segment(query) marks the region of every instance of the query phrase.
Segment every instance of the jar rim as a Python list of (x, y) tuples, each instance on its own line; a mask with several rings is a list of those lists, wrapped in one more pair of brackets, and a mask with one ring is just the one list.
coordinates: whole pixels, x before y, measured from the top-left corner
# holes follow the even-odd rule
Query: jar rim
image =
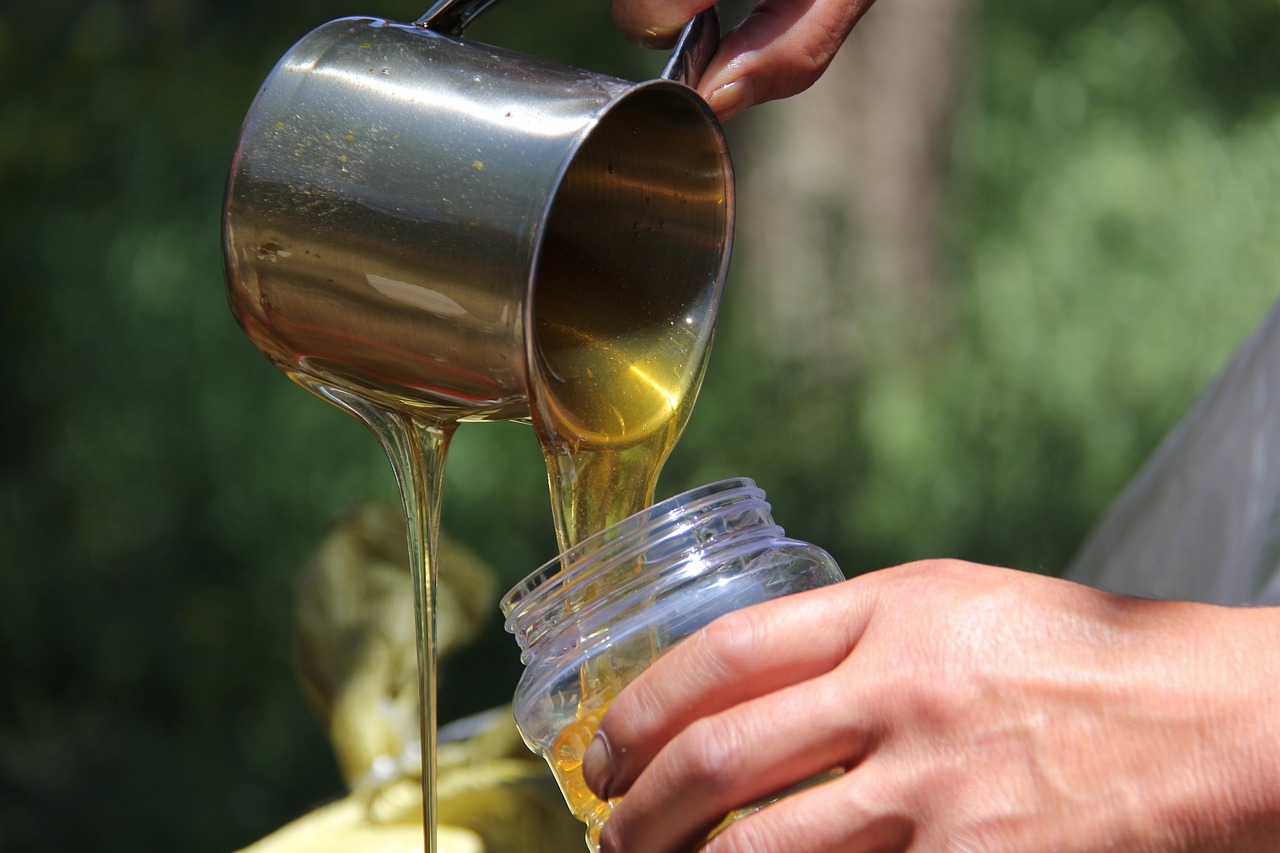
[(663, 527), (679, 524), (692, 513), (729, 499), (752, 498), (763, 500), (766, 494), (748, 477), (735, 477), (708, 483), (663, 500), (588, 537), (545, 563), (512, 587), (500, 600), (501, 611), (510, 624), (513, 613), (575, 582), (582, 574), (596, 570), (589, 559), (606, 547), (618, 550)]

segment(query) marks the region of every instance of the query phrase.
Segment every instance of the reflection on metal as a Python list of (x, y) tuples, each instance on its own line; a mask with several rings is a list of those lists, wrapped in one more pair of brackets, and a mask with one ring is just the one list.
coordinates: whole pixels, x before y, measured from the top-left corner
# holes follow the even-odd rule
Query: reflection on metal
[[(299, 371), (308, 383), (341, 386), (385, 407), (451, 420), (523, 420), (529, 418), (529, 369), (536, 345), (535, 323), (614, 328), (616, 336), (672, 320), (709, 301), (713, 313), (727, 269), (733, 217), (732, 173), (724, 138), (709, 107), (691, 88), (665, 79), (634, 83), (447, 36), (430, 28), (350, 17), (321, 25), (291, 49), (265, 81), (245, 121), (232, 164), (224, 212), (224, 247), (231, 309), (252, 341), (286, 372)], [(535, 293), (573, 292), (570, 316), (538, 317), (530, 304)], [(576, 243), (557, 231), (556, 222), (575, 229)], [(454, 11), (467, 12), (484, 4), (452, 3)], [(649, 294), (664, 294), (664, 301), (650, 305)]]
[[(295, 634), (298, 672), (304, 690), (327, 730), (349, 791), (347, 795), (300, 818), (245, 849), (243, 853), (422, 853), (423, 841), (413, 603), (402, 513), (397, 506), (365, 506), (338, 525), (323, 543), (295, 588)], [(525, 748), (507, 706), (442, 726), (438, 749), (438, 853), (559, 853), (581, 846), (580, 825), (572, 818), (546, 766)], [(476, 557), (442, 537), (439, 591), (439, 650), (443, 657), (475, 638), (495, 608), (497, 590), (491, 573)]]

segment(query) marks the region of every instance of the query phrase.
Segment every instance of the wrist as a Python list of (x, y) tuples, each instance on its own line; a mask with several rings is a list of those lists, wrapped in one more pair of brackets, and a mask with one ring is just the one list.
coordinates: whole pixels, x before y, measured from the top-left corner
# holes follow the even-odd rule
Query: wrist
[(1274, 850), (1280, 835), (1280, 608), (1227, 608), (1224, 617), (1238, 628), (1233, 638), (1233, 654), (1244, 683), (1235, 733), (1237, 758), (1240, 770), (1238, 784), (1230, 809), (1235, 815), (1240, 844), (1231, 849)]
[(1183, 651), (1193, 663), (1186, 673), (1200, 719), (1197, 743), (1185, 756), (1187, 763), (1187, 795), (1172, 817), (1172, 825), (1184, 827), (1188, 850), (1274, 851), (1280, 828), (1280, 608), (1252, 608), (1186, 605), (1196, 627), (1183, 633)]

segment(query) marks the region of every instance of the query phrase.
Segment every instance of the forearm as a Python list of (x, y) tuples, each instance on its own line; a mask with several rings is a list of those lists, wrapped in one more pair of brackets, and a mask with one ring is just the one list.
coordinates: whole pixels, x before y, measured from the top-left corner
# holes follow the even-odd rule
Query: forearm
[(1091, 803), (1082, 836), (1098, 823), (1099, 841), (1122, 839), (1121, 848), (1139, 851), (1275, 851), (1280, 837), (1280, 709), (1275, 698), (1280, 679), (1280, 608), (1243, 608), (1113, 597), (1111, 608), (1116, 615), (1106, 645), (1111, 647), (1108, 665), (1094, 668), (1083, 685), (1090, 707), (1080, 715), (1085, 724), (1074, 728), (1072, 715), (1059, 716), (1059, 756), (1070, 755), (1068, 744), (1093, 753), (1088, 759), (1048, 764), (1085, 772), (1067, 784)]
[(1280, 608), (1228, 608), (1187, 605), (1205, 611), (1200, 630), (1188, 635), (1189, 650), (1199, 662), (1200, 702), (1204, 711), (1199, 754), (1187, 756), (1188, 790), (1182, 810), (1189, 831), (1190, 849), (1206, 849), (1274, 851), (1280, 841)]

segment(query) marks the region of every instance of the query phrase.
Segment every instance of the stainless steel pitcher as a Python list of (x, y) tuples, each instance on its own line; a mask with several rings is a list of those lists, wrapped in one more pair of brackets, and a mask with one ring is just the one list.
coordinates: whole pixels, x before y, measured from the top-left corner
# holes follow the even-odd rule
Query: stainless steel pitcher
[(495, 0), (444, 0), (413, 25), (359, 17), (330, 21), (304, 37), (275, 65), (248, 113), (233, 160), (224, 209), (224, 250), (231, 309), (248, 335), (279, 367), (307, 386), (340, 386), (384, 405), (454, 420), (528, 419), (542, 313), (571, 304), (572, 316), (551, 319), (626, 336), (629, 324), (713, 322), (730, 254), (734, 196), (731, 166), (720, 126), (692, 86), (720, 36), (713, 14), (693, 21), (660, 79), (636, 84), (464, 39), (466, 25)]

